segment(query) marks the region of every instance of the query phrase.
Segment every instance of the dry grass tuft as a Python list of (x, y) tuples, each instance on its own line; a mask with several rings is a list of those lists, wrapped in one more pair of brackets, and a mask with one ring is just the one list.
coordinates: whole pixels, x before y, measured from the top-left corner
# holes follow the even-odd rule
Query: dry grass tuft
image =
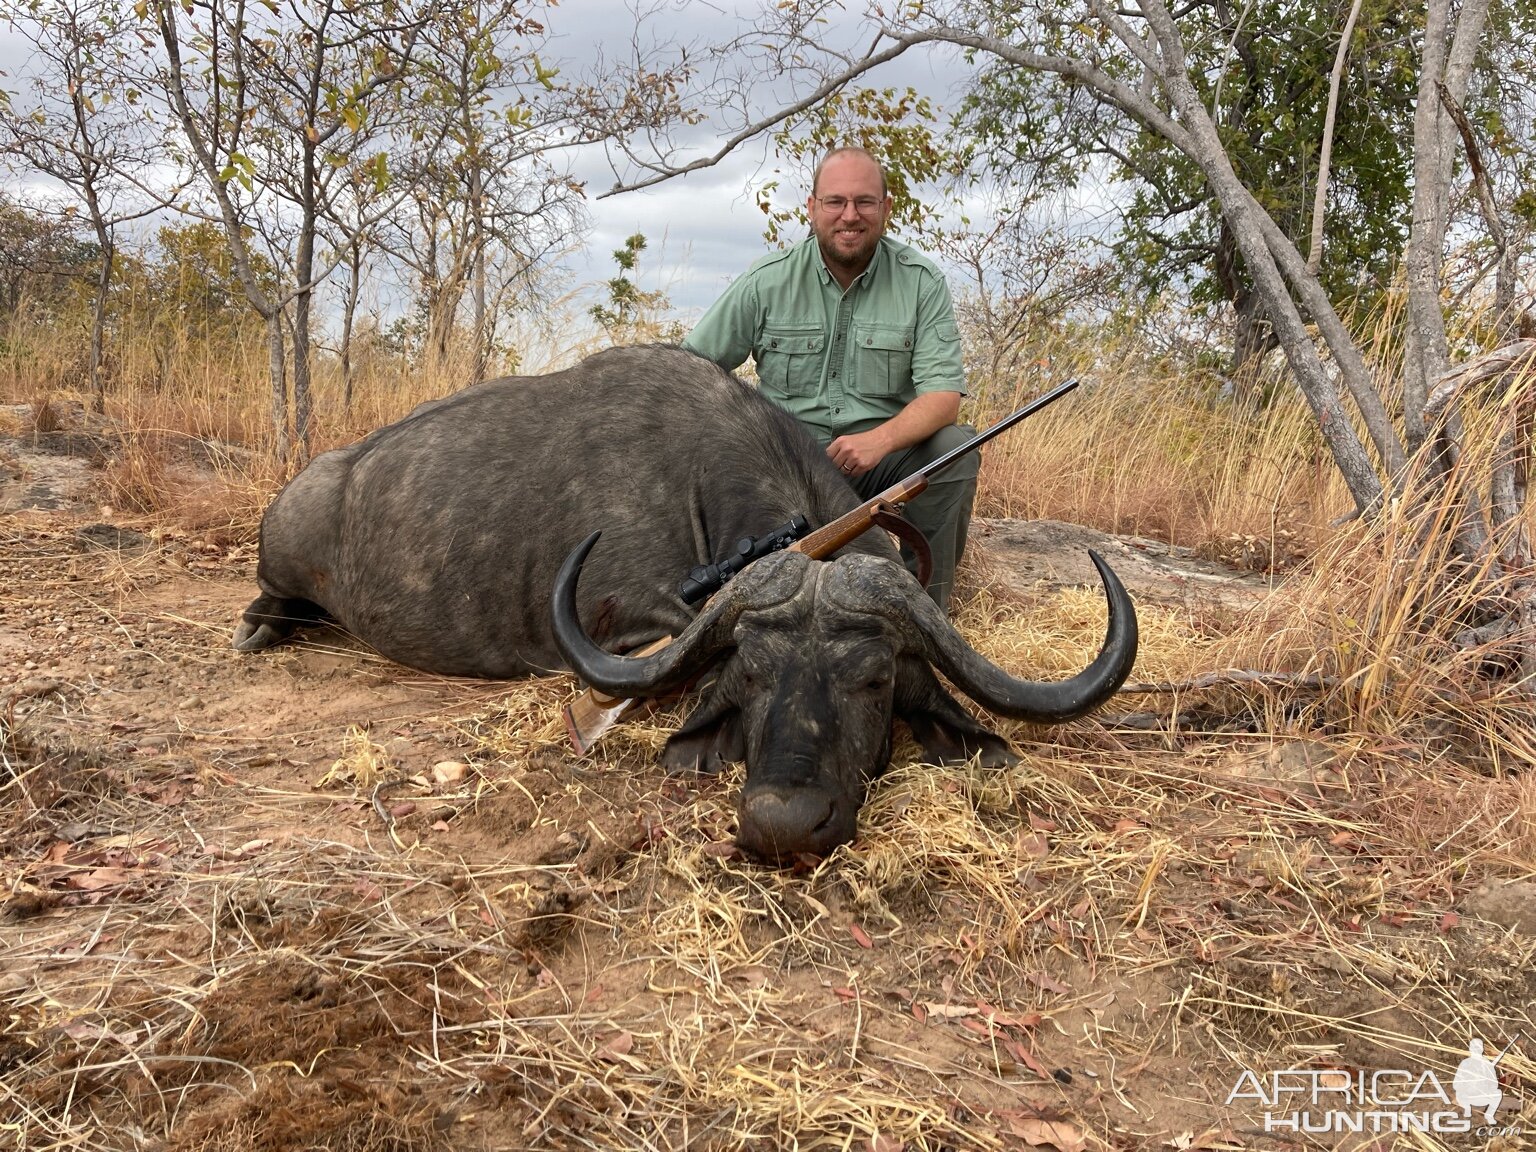
[(62, 420), (54, 406), (51, 397), (44, 395), (36, 397), (31, 401), (30, 410), (31, 431), (35, 434), (44, 435), (58, 431), (62, 426)]

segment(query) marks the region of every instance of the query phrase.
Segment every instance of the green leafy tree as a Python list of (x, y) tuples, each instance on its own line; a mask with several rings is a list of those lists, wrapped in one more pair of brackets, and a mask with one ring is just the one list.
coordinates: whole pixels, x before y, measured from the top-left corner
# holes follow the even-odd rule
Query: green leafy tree
[[(961, 110), (959, 134), (978, 140), (977, 156), (998, 178), (1028, 185), (1021, 172), (1062, 184), (1108, 172), (1127, 192), (1114, 249), (1127, 293), (1144, 295), (1179, 288), (1199, 307), (1231, 306), (1237, 321), (1230, 371), (1237, 373), (1277, 342), (1232, 229), (1199, 164), (1145, 123), (1119, 116), (1079, 87), (993, 57)], [(1291, 0), (1258, 0), (1240, 5), (1217, 0), (1185, 6), (1179, 24), (1194, 93), (1209, 113), (1237, 176), (1291, 241), (1305, 248), (1310, 231), (1329, 101), (1330, 77), (1350, 4), (1306, 4)], [(1369, 0), (1361, 5), (1348, 43), (1342, 93), (1331, 132), (1331, 167), (1325, 244), (1318, 275), (1331, 300), (1341, 308), (1380, 293), (1389, 285), (1409, 230), (1412, 120), (1418, 72), (1412, 45), (1416, 17), (1412, 9), (1386, 0)], [(1051, 45), (1063, 47), (1077, 35), (1065, 12), (1048, 12), (1039, 19)]]
[(803, 204), (816, 163), (833, 148), (849, 145), (861, 146), (883, 162), (892, 199), (891, 231), (930, 235), (942, 226), (940, 205), (920, 194), (920, 185), (932, 186), (955, 181), (968, 171), (974, 156), (971, 145), (951, 143), (932, 101), (910, 88), (860, 88), (834, 92), (825, 101), (786, 121), (771, 136), (776, 153), (791, 164), (795, 179), (781, 198), (782, 173), (757, 188), (757, 204), (766, 217), (765, 236), (770, 244), (785, 244), (787, 226), (810, 227)]
[(75, 310), (78, 284), (92, 276), (100, 255), (95, 246), (81, 235), (77, 219), (41, 211), (16, 201), (0, 190), (0, 324), (8, 326), (47, 321)]
[[(165, 328), (199, 341), (216, 342), (237, 334), (254, 318), (221, 224), (201, 220), (190, 224), (162, 226), (156, 233), (157, 253), (145, 269), (146, 286), (157, 328)], [(274, 266), (259, 252), (251, 253), (252, 270), (263, 292), (277, 293), (281, 281)]]
[(179, 185), (152, 172), (165, 162), (163, 133), (146, 113), (144, 77), (139, 73), (130, 36), (133, 20), (122, 5), (106, 0), (0, 0), (0, 16), (28, 47), (27, 55), (15, 79), (18, 89), (14, 98), (0, 98), (0, 142), (70, 199), (64, 211), (79, 215), (95, 234), (96, 261), (89, 338), (88, 378), (95, 411), (104, 410), (103, 362), (109, 297), (114, 278), (118, 227), (163, 208), (179, 194)]
[(646, 236), (637, 233), (625, 239), (623, 246), (612, 254), (620, 273), (606, 282), (608, 299), (590, 307), (589, 312), (614, 344), (645, 340), (679, 342), (687, 332), (680, 323), (661, 321), (657, 316), (670, 308), (670, 299), (663, 290), (642, 290), (632, 277), (638, 270), (640, 253), (647, 248)]

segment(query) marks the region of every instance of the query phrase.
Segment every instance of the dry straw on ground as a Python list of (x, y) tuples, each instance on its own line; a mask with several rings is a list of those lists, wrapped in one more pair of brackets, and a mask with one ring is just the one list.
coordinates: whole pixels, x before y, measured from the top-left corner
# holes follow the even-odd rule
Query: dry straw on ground
[[(1528, 782), (1379, 736), (1298, 729), (1268, 693), (1229, 691), (1225, 712), (1250, 731), (1134, 731), (1091, 720), (1052, 734), (1014, 726), (1022, 762), (1005, 772), (918, 764), (907, 746), (864, 810), (858, 843), (798, 869), (771, 870), (737, 858), (728, 841), (737, 779), (669, 781), (644, 763), (676, 712), (617, 734), (605, 764), (572, 761), (548, 719), (569, 687), (552, 679), (402, 721), (472, 739), (473, 780), (443, 790), (425, 776), (388, 797), (416, 804), (393, 845), (367, 801), (388, 764), (381, 733), (324, 736), (337, 770), (245, 767), (219, 744), (188, 762), (119, 762), (55, 742), (69, 708), (13, 695), (6, 729), (4, 867), (4, 1130), (19, 1148), (970, 1148), (1135, 1146), (1204, 1136), (1204, 1147), (1240, 1147), (1261, 1139), (1224, 1099), (1240, 1069), (1407, 1067), (1449, 1075), (1470, 1037), (1532, 1035), (1532, 937), (1454, 910), (1481, 879), (1529, 875), (1536, 803)], [(1068, 591), (1044, 613), (972, 601), (962, 619), (977, 644), (1009, 666), (1073, 665), (1098, 628), (1091, 597)], [(1180, 631), (1174, 614), (1145, 611), (1146, 674), (1178, 679), (1232, 647)], [(1524, 1091), (1536, 1069), (1520, 1047), (1502, 1069)], [(205, 639), (190, 630), (157, 654), (199, 656)]]
[[(1250, 615), (1217, 618), (1144, 603), (1138, 693), (1059, 730), (1003, 723), (1021, 758), (1010, 770), (922, 765), (909, 741), (871, 792), (856, 841), (826, 859), (773, 870), (739, 858), (731, 842), (739, 776), (668, 778), (653, 755), (687, 707), (673, 704), (611, 734), (595, 761), (567, 751), (556, 711), (573, 689), (562, 677), (501, 686), (445, 682), (389, 666), (332, 631), (253, 658), (226, 650), (233, 615), (250, 595), (251, 497), (190, 516), (195, 488), (133, 515), (125, 497), (18, 515), (0, 531), (0, 639), (36, 665), (7, 674), (0, 717), (0, 1144), (25, 1149), (917, 1148), (922, 1149), (1292, 1147), (1231, 1092), (1242, 1070), (1431, 1069), (1446, 1085), (1473, 1036), (1502, 1049), (1511, 1150), (1536, 1133), (1536, 790), (1530, 779), (1532, 705), (1502, 681), (1472, 674), (1501, 653), (1458, 648), (1425, 568), (1399, 564), (1399, 531), (1344, 530)], [(993, 457), (987, 499), (1035, 499), (1028, 512), (1146, 517), (1170, 494), (1119, 468), (1070, 462), (1135, 456), (1109, 388), (1030, 440), (1050, 451)], [(1277, 516), (1315, 533), (1329, 488), (1297, 477), (1301, 439), (1276, 435), (1262, 466), (1243, 466), (1263, 437), (1182, 463), (1197, 495), (1175, 517), (1209, 535), (1277, 533)], [(1023, 604), (988, 587), (971, 591), (958, 621), (975, 646), (1006, 667), (1048, 677), (1082, 666), (1102, 633), (1102, 596), (1066, 588)], [(1160, 417), (1159, 448), (1212, 435), (1195, 405)], [(258, 493), (278, 476), (232, 452), (227, 490)], [(144, 445), (203, 478), (222, 474), (146, 434)], [(1403, 1147), (1458, 1142), (1411, 1133)]]

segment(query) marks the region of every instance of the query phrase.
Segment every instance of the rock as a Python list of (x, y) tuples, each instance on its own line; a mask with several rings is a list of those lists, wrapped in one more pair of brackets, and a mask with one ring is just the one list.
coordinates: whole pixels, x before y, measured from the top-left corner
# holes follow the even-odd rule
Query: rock
[(1483, 883), (1465, 898), (1464, 907), (1468, 913), (1491, 923), (1536, 937), (1536, 881), (1526, 880), (1503, 881), (1491, 880)]
[(444, 786), (458, 783), (464, 780), (468, 773), (468, 766), (462, 762), (452, 761), (441, 761), (432, 766), (431, 773), (433, 781), (439, 786)]
[(1200, 558), (1193, 550), (1139, 537), (1109, 535), (1091, 528), (1047, 520), (974, 520), (969, 540), (977, 549), (983, 581), (1000, 585), (1026, 599), (1038, 596), (1041, 590), (1070, 586), (1098, 586), (1099, 580), (1087, 553), (1091, 547), (1106, 560), (1136, 601), (1197, 608), (1251, 609), (1270, 594), (1270, 584), (1264, 577)]

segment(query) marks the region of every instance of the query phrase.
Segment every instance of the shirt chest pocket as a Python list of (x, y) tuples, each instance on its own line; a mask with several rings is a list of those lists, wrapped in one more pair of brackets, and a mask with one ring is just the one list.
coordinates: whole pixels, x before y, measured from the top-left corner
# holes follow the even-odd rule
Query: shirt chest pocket
[(804, 396), (816, 395), (820, 387), (826, 339), (820, 327), (792, 326), (774, 326), (765, 328), (755, 355), (760, 385), (769, 395)]
[(900, 396), (910, 391), (912, 386), (912, 352), (915, 334), (913, 327), (891, 325), (861, 324), (853, 327), (855, 381), (858, 392), (880, 396)]

